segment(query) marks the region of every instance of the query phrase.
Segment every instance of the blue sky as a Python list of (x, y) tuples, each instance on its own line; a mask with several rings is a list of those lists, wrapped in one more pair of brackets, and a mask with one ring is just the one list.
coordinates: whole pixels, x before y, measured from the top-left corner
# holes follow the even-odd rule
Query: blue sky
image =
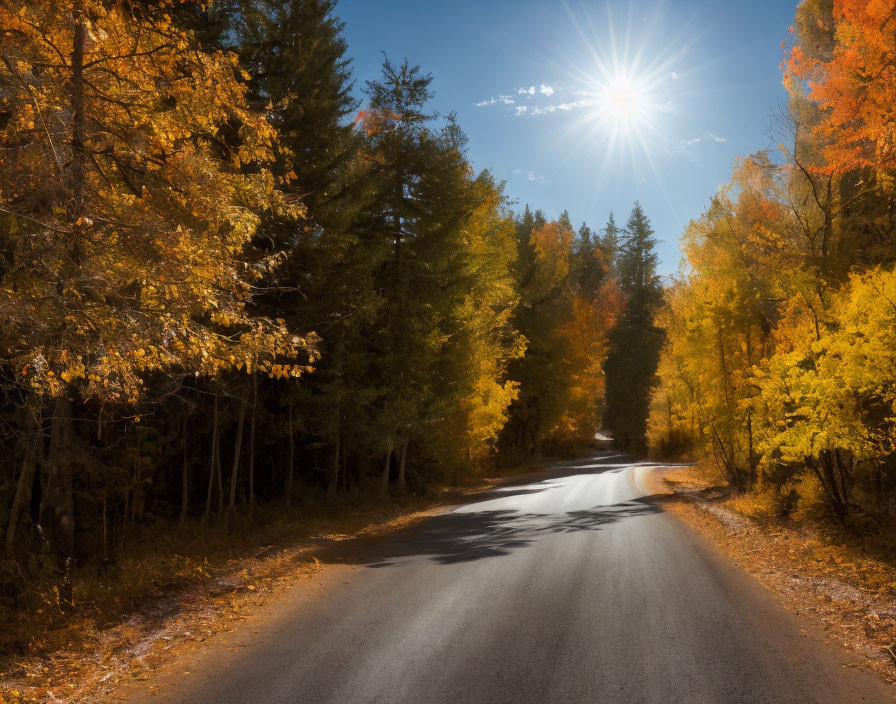
[(469, 155), (476, 169), (488, 168), (506, 183), (506, 191), (520, 209), (527, 203), (553, 217), (568, 209), (574, 223), (602, 227), (611, 211), (624, 223), (635, 199), (642, 203), (660, 238), (661, 274), (676, 271), (679, 262), (678, 239), (688, 221), (700, 215), (719, 185), (728, 182), (735, 157), (769, 147), (768, 115), (784, 98), (779, 66), (798, 0), (646, 0), (567, 2), (540, 0), (340, 0), (336, 11), (343, 21), (358, 87), (379, 74), (382, 50), (397, 62), (405, 57), (433, 74), (434, 110), (455, 113), (469, 138)]

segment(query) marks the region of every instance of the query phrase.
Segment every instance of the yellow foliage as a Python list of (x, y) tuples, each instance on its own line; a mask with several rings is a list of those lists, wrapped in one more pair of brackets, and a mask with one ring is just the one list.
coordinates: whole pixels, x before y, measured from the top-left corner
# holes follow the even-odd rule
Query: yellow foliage
[[(11, 118), (0, 130), (0, 144), (15, 145), (0, 163), (0, 240), (11, 258), (0, 287), (0, 316), (5, 321), (0, 346), (36, 391), (53, 395), (76, 383), (84, 395), (132, 402), (140, 395), (142, 374), (176, 367), (210, 375), (238, 365), (270, 372), (277, 357), (294, 358), (301, 350), (311, 354), (314, 339), (293, 337), (282, 324), (251, 316), (246, 308), (254, 281), (276, 261), (246, 267), (240, 259), (259, 222), (258, 212), (267, 209), (287, 215), (300, 213), (278, 193), (266, 164), (273, 159), (276, 141), (273, 127), (246, 106), (244, 85), (234, 77), (232, 56), (200, 51), (193, 35), (171, 24), (168, 15), (134, 14), (121, 4), (14, 0), (0, 5), (2, 36), (0, 83)], [(239, 140), (227, 145), (221, 127), (239, 124)]]

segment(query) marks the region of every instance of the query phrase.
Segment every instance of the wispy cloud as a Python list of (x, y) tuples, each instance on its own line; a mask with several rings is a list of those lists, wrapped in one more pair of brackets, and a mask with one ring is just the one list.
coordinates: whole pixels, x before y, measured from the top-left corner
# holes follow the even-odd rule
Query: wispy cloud
[[(535, 117), (560, 112), (567, 112), (594, 106), (599, 102), (594, 96), (581, 90), (566, 89), (568, 97), (577, 99), (554, 102), (546, 99), (557, 99), (564, 89), (554, 84), (542, 83), (540, 84), (520, 87), (514, 95), (504, 94), (474, 103), (478, 107), (485, 107), (501, 104), (511, 106), (510, 114), (519, 117)], [(521, 104), (520, 97), (525, 97), (525, 102)]]
[(476, 107), (481, 107), (499, 104), (511, 105), (516, 102), (512, 95), (506, 95), (502, 94), (497, 97), (492, 97), (488, 99), (474, 103)]
[(726, 143), (728, 139), (711, 133), (707, 133), (702, 137), (696, 137), (679, 140), (678, 145), (665, 147), (666, 154), (676, 156), (685, 156), (692, 160), (696, 160), (696, 153), (694, 149), (698, 144), (711, 142), (718, 143)]
[(517, 91), (517, 95), (521, 95), (530, 98), (535, 97), (537, 93), (547, 97), (554, 95), (555, 87), (549, 84), (542, 83), (540, 86), (531, 85), (528, 87), (520, 87)]
[(542, 184), (549, 184), (552, 182), (533, 170), (525, 170), (518, 168), (511, 171), (512, 175), (517, 176), (523, 176), (528, 182)]
[(537, 116), (549, 114), (556, 112), (566, 112), (588, 107), (595, 105), (598, 102), (594, 99), (582, 99), (574, 101), (542, 105), (519, 105), (515, 106), (515, 114), (518, 116)]

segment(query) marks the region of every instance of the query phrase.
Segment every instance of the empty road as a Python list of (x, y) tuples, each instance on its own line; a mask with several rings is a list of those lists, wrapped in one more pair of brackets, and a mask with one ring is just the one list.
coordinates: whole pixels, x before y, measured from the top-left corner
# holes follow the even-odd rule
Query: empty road
[(600, 456), (550, 469), (521, 484), (499, 488), (470, 503), (374, 546), (361, 560), (362, 567), (271, 623), (224, 666), (210, 663), (161, 696), (165, 701), (195, 704), (502, 704), (545, 703), (668, 704), (845, 704), (892, 701), (892, 690), (866, 671), (841, 667), (855, 657), (802, 631), (808, 624), (781, 607), (772, 595), (714, 551), (645, 494), (641, 480), (646, 466), (626, 464), (620, 456)]

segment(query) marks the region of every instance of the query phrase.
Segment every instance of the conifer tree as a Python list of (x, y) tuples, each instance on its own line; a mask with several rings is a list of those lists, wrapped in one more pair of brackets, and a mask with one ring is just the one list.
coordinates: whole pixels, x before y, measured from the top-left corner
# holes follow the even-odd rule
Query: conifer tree
[(619, 241), (616, 268), (620, 288), (625, 300), (624, 310), (610, 337), (610, 350), (605, 366), (607, 390), (607, 402), (604, 418), (605, 423), (620, 448), (643, 452), (646, 448), (646, 428), (650, 400), (663, 339), (662, 332), (654, 325), (654, 317), (662, 299), (661, 281), (656, 272), (657, 256), (655, 251), (656, 241), (649, 220), (637, 202)]

